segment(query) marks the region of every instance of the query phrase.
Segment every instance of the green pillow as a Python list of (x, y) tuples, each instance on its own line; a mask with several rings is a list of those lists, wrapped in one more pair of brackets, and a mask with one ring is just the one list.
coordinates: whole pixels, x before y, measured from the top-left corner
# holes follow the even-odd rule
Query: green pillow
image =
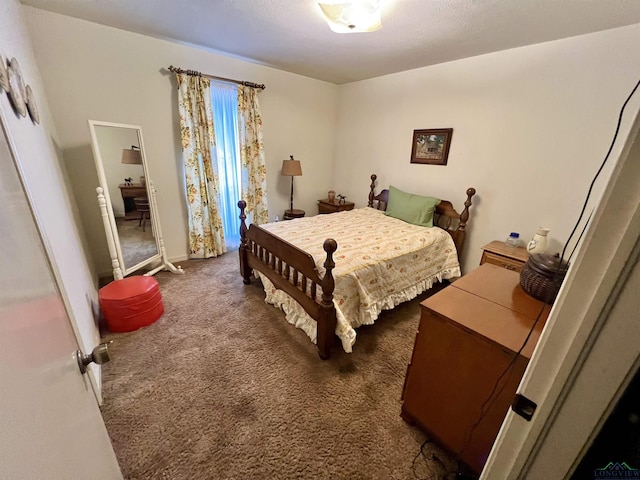
[(404, 192), (390, 185), (389, 190), (389, 197), (386, 211), (386, 215), (402, 220), (415, 225), (429, 227), (433, 227), (433, 217), (435, 208), (440, 202), (440, 200), (432, 197), (416, 195)]

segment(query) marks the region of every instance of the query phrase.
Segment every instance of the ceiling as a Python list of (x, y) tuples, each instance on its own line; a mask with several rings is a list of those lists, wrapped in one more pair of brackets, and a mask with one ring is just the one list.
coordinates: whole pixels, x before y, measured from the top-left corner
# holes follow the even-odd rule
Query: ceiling
[(317, 2), (309, 0), (21, 0), (23, 4), (137, 33), (199, 46), (264, 65), (337, 84), (342, 84), (411, 69), (478, 55), (632, 24), (640, 22), (640, 0), (383, 0), (382, 29), (372, 33), (340, 34), (332, 32), (322, 18)]

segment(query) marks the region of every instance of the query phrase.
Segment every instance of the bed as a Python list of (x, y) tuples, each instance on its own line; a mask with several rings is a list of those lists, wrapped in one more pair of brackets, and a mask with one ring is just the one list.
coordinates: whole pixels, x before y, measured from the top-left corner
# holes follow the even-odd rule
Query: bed
[(265, 288), (266, 301), (282, 309), (288, 322), (304, 330), (316, 344), (321, 358), (328, 359), (332, 345), (338, 337), (345, 351), (350, 352), (355, 340), (357, 326), (374, 323), (380, 313), (416, 296), (439, 282), (460, 276), (459, 256), (464, 244), (474, 188), (467, 189), (463, 210), (459, 214), (449, 201), (442, 200), (434, 207), (433, 228), (414, 225), (385, 214), (389, 201), (389, 189), (375, 195), (376, 175), (372, 176), (367, 207), (335, 213), (247, 227), (244, 200), (239, 201), (241, 225), (240, 231), (241, 241), (239, 249), (240, 271), (244, 283), (249, 285), (254, 275), (260, 278)]

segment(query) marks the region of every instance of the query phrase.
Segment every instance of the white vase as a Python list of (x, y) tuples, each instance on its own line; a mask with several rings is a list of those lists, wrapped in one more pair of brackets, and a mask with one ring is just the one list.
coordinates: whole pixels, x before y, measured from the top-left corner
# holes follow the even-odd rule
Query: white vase
[(548, 238), (547, 236), (550, 230), (547, 228), (539, 227), (536, 233), (533, 237), (529, 242), (527, 246), (527, 251), (531, 254), (539, 254), (544, 253), (547, 247), (548, 242)]

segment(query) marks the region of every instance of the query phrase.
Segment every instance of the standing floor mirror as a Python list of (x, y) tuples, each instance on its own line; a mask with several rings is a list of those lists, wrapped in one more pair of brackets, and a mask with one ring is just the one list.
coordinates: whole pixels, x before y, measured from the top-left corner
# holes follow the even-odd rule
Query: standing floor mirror
[(167, 260), (159, 219), (156, 200), (156, 193), (150, 176), (140, 126), (89, 120), (92, 145), (100, 186), (96, 190), (112, 264), (114, 280), (118, 280), (145, 267), (149, 269), (144, 275), (153, 275), (162, 269), (181, 274), (185, 272)]

